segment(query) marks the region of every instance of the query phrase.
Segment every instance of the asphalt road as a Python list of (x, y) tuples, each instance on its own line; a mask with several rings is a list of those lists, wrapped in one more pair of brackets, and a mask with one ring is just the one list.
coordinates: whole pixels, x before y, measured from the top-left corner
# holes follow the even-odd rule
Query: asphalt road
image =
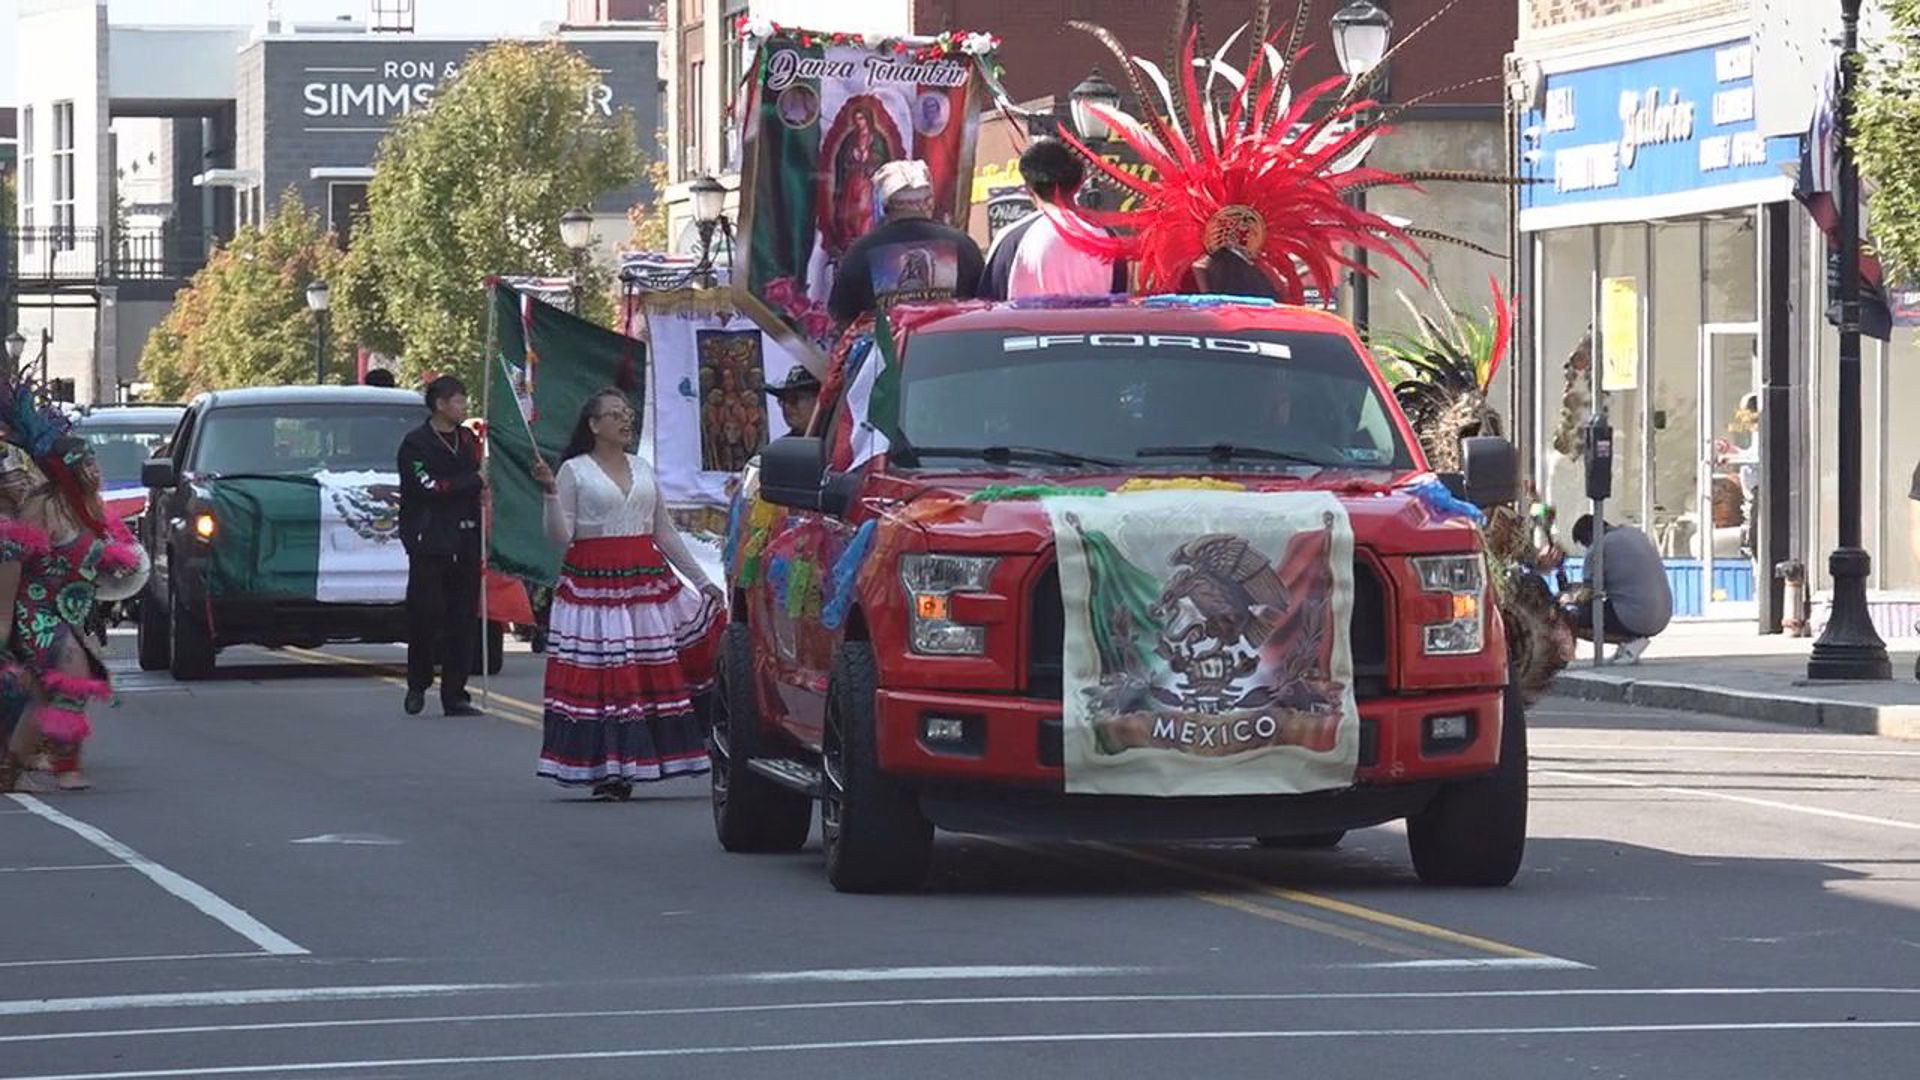
[(1271, 852), (1235, 844), (1131, 849), (942, 838), (931, 887), (913, 897), (840, 897), (825, 884), (817, 845), (799, 856), (729, 857), (713, 841), (703, 780), (656, 788), (630, 804), (596, 804), (535, 779), (537, 660), (511, 655), (489, 719), (402, 716), (392, 649), (320, 654), (233, 652), (215, 681), (183, 689), (158, 676), (125, 675), (121, 705), (98, 717), (91, 792), (0, 799), (0, 1076), (811, 1077), (1421, 1076), (1709, 1078), (1907, 1076), (1920, 1046), (1920, 746), (1563, 701), (1534, 713), (1534, 834), (1522, 879), (1507, 891), (1430, 890), (1415, 883), (1397, 827), (1358, 832), (1334, 853)]

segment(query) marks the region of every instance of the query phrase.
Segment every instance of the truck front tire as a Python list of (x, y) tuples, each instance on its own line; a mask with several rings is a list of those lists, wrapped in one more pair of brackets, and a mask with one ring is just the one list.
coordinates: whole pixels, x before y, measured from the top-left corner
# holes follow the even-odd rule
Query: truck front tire
[(1518, 872), (1524, 853), (1528, 812), (1528, 754), (1524, 700), (1518, 688), (1510, 684), (1503, 695), (1503, 720), (1499, 764), (1492, 774), (1444, 786), (1427, 807), (1408, 820), (1409, 848), (1417, 874), (1424, 884), (1443, 886), (1502, 887), (1510, 884)]
[(932, 856), (933, 827), (922, 812), (914, 789), (884, 775), (878, 766), (875, 710), (877, 679), (872, 647), (866, 643), (848, 643), (836, 650), (828, 689), (821, 784), (822, 827), (829, 880), (837, 891), (853, 893), (885, 893), (915, 889), (924, 881)]
[(176, 578), (171, 589), (168, 608), (171, 628), (170, 654), (170, 673), (177, 681), (198, 681), (211, 677), (215, 666), (215, 650), (207, 623), (182, 602), (184, 595)]
[(171, 654), (168, 632), (168, 611), (150, 588), (140, 599), (136, 629), (136, 650), (140, 669), (145, 672), (158, 672), (169, 669)]
[(730, 625), (723, 636), (710, 704), (712, 719), (710, 784), (716, 835), (725, 850), (736, 853), (785, 853), (804, 847), (812, 826), (812, 801), (805, 795), (785, 788), (748, 767), (759, 748), (759, 717), (754, 690), (750, 630), (746, 625)]

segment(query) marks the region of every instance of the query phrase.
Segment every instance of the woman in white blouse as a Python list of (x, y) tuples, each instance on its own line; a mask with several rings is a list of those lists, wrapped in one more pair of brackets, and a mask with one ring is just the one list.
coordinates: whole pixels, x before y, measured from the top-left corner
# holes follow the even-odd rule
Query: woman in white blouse
[(551, 609), (544, 700), (544, 740), (537, 773), (567, 785), (591, 785), (596, 799), (629, 799), (634, 783), (702, 773), (709, 768), (702, 723), (694, 703), (713, 683), (715, 650), (724, 627), (724, 592), (707, 578), (675, 529), (648, 463), (626, 450), (634, 436), (635, 414), (625, 394), (610, 388), (593, 396), (584, 406), (557, 475), (537, 459), (532, 472), (545, 491), (545, 532), (566, 550)]

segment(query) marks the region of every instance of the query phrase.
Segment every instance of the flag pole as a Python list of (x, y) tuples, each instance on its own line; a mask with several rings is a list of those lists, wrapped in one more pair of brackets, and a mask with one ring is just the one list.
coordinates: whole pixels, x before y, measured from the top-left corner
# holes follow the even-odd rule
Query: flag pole
[[(486, 439), (482, 440), (482, 475), (487, 478), (481, 523), (481, 564), (479, 664), (482, 678), (482, 710), (491, 710), (491, 631), (487, 581), (491, 558), (490, 545), (492, 502), (491, 479), (489, 470), (492, 454), (492, 432), (489, 425)], [(483, 353), (483, 369), (485, 373), (482, 388), (482, 416), (490, 426), (491, 416), (490, 405), (493, 373), (490, 369), (497, 364), (497, 306), (495, 294), (498, 284), (490, 280), (487, 285), (488, 307), (486, 342)]]

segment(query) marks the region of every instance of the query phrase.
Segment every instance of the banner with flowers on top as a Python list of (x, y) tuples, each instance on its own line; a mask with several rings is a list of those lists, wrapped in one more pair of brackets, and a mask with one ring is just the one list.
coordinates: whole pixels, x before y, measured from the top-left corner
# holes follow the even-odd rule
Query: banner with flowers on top
[[(891, 160), (925, 161), (932, 176), (937, 217), (964, 230), (970, 209), (972, 162), (981, 104), (988, 99), (998, 40), (983, 33), (947, 33), (935, 38), (886, 38), (785, 28), (763, 18), (741, 20), (739, 33), (755, 52), (747, 85), (740, 265), (732, 284), (743, 310), (805, 357), (817, 374), (836, 329), (825, 307), (840, 257), (881, 217), (872, 174)], [(897, 276), (876, 293), (923, 290), (937, 293), (941, 276), (958, 270), (907, 252), (896, 267), (876, 259), (875, 272)]]

